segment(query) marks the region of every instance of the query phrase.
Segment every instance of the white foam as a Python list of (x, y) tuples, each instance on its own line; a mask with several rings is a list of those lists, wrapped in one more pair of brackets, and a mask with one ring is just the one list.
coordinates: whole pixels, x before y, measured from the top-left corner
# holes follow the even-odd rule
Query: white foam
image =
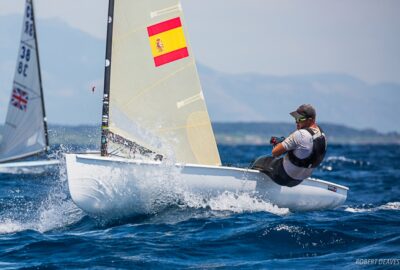
[(327, 162), (336, 161), (340, 161), (353, 163), (357, 163), (357, 160), (347, 158), (344, 156), (329, 156), (331, 157), (327, 157), (326, 160)]
[(322, 169), (328, 171), (332, 171), (333, 169), (333, 167), (331, 166), (322, 166)]
[(344, 156), (330, 156), (325, 159), (325, 162), (333, 162), (338, 161), (346, 163), (359, 164), (364, 165), (362, 164), (370, 165), (370, 163), (369, 162), (361, 161), (353, 159), (347, 158)]
[(267, 212), (278, 215), (286, 215), (290, 213), (288, 208), (281, 208), (268, 202), (262, 200), (251, 195), (247, 193), (238, 194), (230, 192), (225, 192), (218, 196), (207, 199), (203, 198), (203, 197), (188, 193), (185, 193), (184, 200), (186, 206), (196, 208), (209, 208), (214, 211), (229, 211), (234, 213), (255, 212)]
[(47, 201), (35, 212), (31, 212), (30, 216), (28, 217), (17, 216), (4, 218), (0, 220), (0, 234), (14, 233), (27, 230), (34, 230), (43, 233), (51, 230), (65, 227), (79, 221), (84, 215), (81, 210), (74, 205), (72, 201), (58, 202)]
[(55, 182), (53, 187), (49, 191), (48, 195), (40, 204), (37, 208), (33, 209), (29, 206), (25, 209), (24, 213), (19, 212), (13, 213), (8, 213), (8, 215), (4, 217), (0, 217), (0, 234), (14, 233), (26, 230), (34, 230), (43, 233), (51, 230), (65, 227), (78, 221), (85, 215), (67, 196), (66, 186), (64, 185), (65, 179), (65, 172), (61, 171), (60, 174), (60, 178)]
[(36, 224), (34, 224), (35, 230), (43, 233), (44, 232), (59, 228), (63, 228), (64, 227), (72, 224), (80, 220), (84, 215), (82, 211), (76, 207), (74, 203), (70, 201), (59, 202), (51, 205), (47, 204), (40, 209), (38, 213), (38, 219)]
[(306, 235), (306, 232), (301, 229), (303, 228), (296, 226), (291, 226), (284, 224), (280, 224), (274, 228), (274, 230), (279, 231), (286, 231), (290, 233), (294, 233), (304, 235)]
[(24, 225), (25, 224), (13, 220), (8, 218), (4, 218), (6, 219), (0, 220), (0, 234), (5, 234), (17, 232), (25, 230)]
[[(181, 168), (177, 167), (170, 159), (166, 159), (160, 165), (150, 170), (132, 166), (131, 172), (122, 171), (115, 169), (112, 176), (119, 180), (120, 184), (114, 185), (115, 181), (103, 181), (101, 192), (112, 201), (116, 198), (124, 198), (118, 201), (118, 207), (125, 204), (126, 214), (123, 209), (117, 213), (115, 217), (108, 213), (107, 218), (116, 218), (132, 213), (133, 206), (138, 213), (157, 214), (161, 213), (167, 206), (177, 206), (183, 208), (209, 209), (213, 211), (229, 211), (234, 213), (253, 212), (267, 212), (279, 215), (285, 215), (289, 213), (288, 208), (280, 208), (267, 201), (264, 201), (248, 193), (239, 193), (225, 192), (216, 196), (211, 194), (195, 193), (185, 183), (182, 178)], [(129, 175), (135, 175), (137, 181), (131, 183)], [(129, 185), (123, 183), (124, 181), (129, 182)], [(121, 186), (130, 187), (121, 189)], [(103, 183), (107, 182), (107, 186)]]
[(7, 234), (19, 232), (27, 230), (33, 230), (42, 233), (55, 229), (64, 227), (74, 223), (81, 219), (83, 215), (82, 211), (76, 208), (72, 201), (65, 201), (67, 202), (52, 204), (55, 202), (49, 202), (44, 206), (39, 208), (37, 212), (31, 212), (31, 216), (27, 218), (18, 216), (13, 217), (9, 218), (4, 218), (0, 220), (0, 234)]
[(380, 209), (381, 210), (400, 210), (400, 202), (390, 202), (386, 204), (381, 206)]
[(354, 213), (373, 212), (381, 210), (392, 210), (396, 211), (400, 210), (400, 202), (390, 202), (383, 205), (377, 207), (365, 208), (362, 207), (360, 208), (347, 207), (344, 211), (345, 211), (349, 212)]

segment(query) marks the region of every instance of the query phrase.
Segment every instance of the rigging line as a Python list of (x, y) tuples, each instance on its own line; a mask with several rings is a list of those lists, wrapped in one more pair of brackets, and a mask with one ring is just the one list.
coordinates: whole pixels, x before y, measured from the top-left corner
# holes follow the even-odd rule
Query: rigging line
[(188, 64), (178, 69), (171, 73), (167, 76), (157, 81), (145, 88), (141, 89), (137, 95), (133, 97), (124, 104), (121, 104), (122, 109), (124, 109), (130, 105), (141, 96), (147, 92), (153, 89), (158, 85), (167, 80), (175, 76), (179, 73), (183, 71), (189, 67), (195, 65), (195, 63), (194, 61), (190, 61)]
[(116, 154), (109, 154), (114, 156), (116, 157), (123, 158), (127, 158), (125, 156)]
[(121, 146), (121, 147), (115, 149), (111, 152), (109, 152), (109, 155), (118, 155), (115, 153), (121, 152), (119, 151), (124, 150), (124, 147)]

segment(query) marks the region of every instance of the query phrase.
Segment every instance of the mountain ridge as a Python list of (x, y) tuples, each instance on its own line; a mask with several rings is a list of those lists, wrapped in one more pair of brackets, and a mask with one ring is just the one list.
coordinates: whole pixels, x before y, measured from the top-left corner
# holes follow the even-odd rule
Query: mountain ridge
[[(360, 129), (372, 128), (383, 132), (400, 131), (400, 123), (397, 118), (400, 113), (400, 108), (397, 104), (400, 99), (400, 85), (392, 82), (369, 84), (348, 74), (338, 73), (329, 73), (277, 76), (253, 73), (231, 74), (214, 70), (198, 63), (199, 73), (208, 109), (212, 122), (292, 122), (289, 112), (295, 110), (300, 104), (311, 103), (317, 108), (317, 121), (342, 124)], [(89, 124), (96, 124), (101, 117), (105, 41), (91, 36), (56, 19), (38, 20), (38, 32), (46, 111), (49, 122), (66, 125)], [(0, 94), (0, 120), (5, 118), (17, 54), (21, 22), (21, 17), (14, 15), (0, 16), (0, 35), (9, 37), (0, 44)], [(96, 92), (90, 91), (94, 85)]]
[[(295, 123), (268, 123), (264, 122), (228, 123), (214, 122), (212, 124), (217, 143), (228, 145), (241, 145), (245, 144), (252, 145), (267, 145), (271, 136), (287, 136), (295, 130)], [(357, 145), (370, 144), (393, 144), (400, 145), (400, 133), (395, 132), (385, 133), (381, 133), (372, 129), (366, 129), (362, 130), (356, 129), (342, 125), (326, 123), (320, 124), (327, 136), (329, 144)], [(53, 124), (49, 123), (49, 136), (50, 144), (75, 145), (86, 145), (90, 148), (99, 148), (100, 143), (101, 127), (100, 123), (96, 125), (76, 125), (72, 126)], [(1, 124), (0, 133), (4, 127)]]

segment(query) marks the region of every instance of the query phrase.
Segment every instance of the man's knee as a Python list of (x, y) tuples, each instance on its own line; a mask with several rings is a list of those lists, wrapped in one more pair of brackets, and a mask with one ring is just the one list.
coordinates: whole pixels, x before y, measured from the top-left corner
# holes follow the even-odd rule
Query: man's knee
[(273, 170), (272, 164), (275, 158), (270, 156), (262, 156), (258, 158), (257, 158), (250, 167), (252, 169), (254, 169), (262, 171), (267, 171), (269, 172)]

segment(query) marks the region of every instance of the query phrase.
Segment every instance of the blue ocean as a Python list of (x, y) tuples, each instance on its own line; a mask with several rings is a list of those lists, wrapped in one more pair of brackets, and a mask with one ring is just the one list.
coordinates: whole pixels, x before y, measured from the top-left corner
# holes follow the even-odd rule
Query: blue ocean
[[(150, 215), (121, 220), (106, 220), (88, 216), (74, 205), (69, 195), (64, 168), (17, 170), (5, 170), (0, 173), (0, 269), (7, 269), (223, 269), (400, 269), (400, 146), (390, 145), (330, 145), (324, 162), (315, 172), (313, 177), (330, 181), (349, 187), (348, 199), (340, 209), (299, 213), (276, 207), (266, 201), (256, 200), (245, 194), (227, 194), (214, 200), (206, 200), (182, 202)], [(247, 167), (258, 156), (270, 153), (271, 148), (267, 146), (238, 145), (234, 146), (218, 145), (224, 165)], [(59, 155), (63, 147), (59, 147), (53, 151)], [(71, 150), (86, 150), (84, 146)]]

